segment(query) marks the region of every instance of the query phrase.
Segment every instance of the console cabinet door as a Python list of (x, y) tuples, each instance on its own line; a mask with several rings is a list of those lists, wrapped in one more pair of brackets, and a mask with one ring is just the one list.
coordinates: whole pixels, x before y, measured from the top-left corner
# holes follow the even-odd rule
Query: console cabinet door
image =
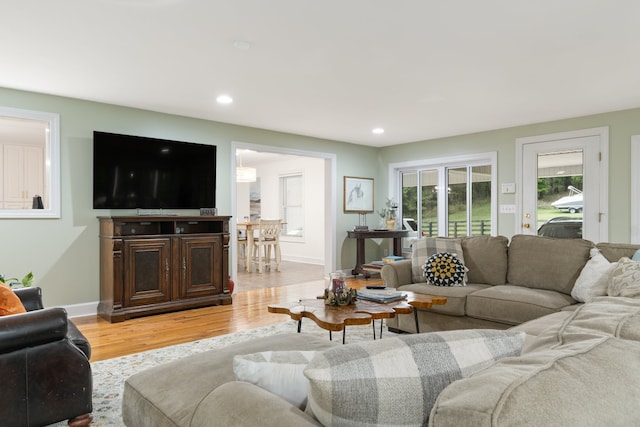
[(193, 237), (180, 237), (180, 252), (179, 267), (180, 271), (179, 290), (181, 298), (192, 298), (215, 295), (222, 293), (223, 272), (222, 267), (222, 238), (219, 236)]
[(171, 240), (167, 238), (154, 238), (152, 239), (127, 239), (124, 243), (124, 305), (129, 307), (167, 302), (171, 300)]

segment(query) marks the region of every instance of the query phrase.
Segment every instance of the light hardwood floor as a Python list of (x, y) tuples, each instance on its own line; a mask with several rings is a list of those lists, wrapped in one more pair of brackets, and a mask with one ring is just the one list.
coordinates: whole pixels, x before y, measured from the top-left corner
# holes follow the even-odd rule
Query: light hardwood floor
[[(119, 323), (110, 323), (96, 316), (73, 318), (74, 322), (87, 338), (92, 346), (92, 362), (158, 348), (226, 334), (246, 329), (250, 329), (282, 322), (290, 318), (286, 315), (268, 313), (267, 305), (308, 298), (313, 298), (322, 293), (326, 284), (323, 279), (285, 286), (265, 288), (238, 292), (233, 295), (233, 301), (231, 305), (209, 307), (182, 311), (138, 318)], [(348, 286), (356, 288), (369, 284), (381, 284), (381, 279), (348, 279)]]

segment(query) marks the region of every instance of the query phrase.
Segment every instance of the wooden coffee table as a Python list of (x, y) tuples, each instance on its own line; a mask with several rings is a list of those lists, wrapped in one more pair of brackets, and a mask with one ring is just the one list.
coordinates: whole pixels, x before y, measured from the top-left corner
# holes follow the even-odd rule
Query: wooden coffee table
[[(429, 309), (435, 304), (446, 304), (446, 297), (427, 295), (410, 292), (403, 292), (406, 296), (404, 299), (387, 303), (381, 303), (360, 299), (354, 304), (343, 306), (330, 306), (325, 304), (322, 298), (301, 300), (288, 304), (273, 304), (268, 306), (268, 311), (272, 313), (287, 314), (294, 320), (298, 320), (298, 332), (301, 332), (302, 318), (312, 319), (320, 328), (330, 331), (330, 338), (333, 331), (343, 331), (343, 343), (345, 342), (346, 326), (353, 325), (365, 325), (373, 322), (373, 335), (376, 340), (375, 320), (395, 317), (398, 314), (409, 314), (413, 312), (416, 324), (416, 330), (419, 334), (417, 309)], [(382, 334), (382, 326), (381, 322), (380, 337)]]

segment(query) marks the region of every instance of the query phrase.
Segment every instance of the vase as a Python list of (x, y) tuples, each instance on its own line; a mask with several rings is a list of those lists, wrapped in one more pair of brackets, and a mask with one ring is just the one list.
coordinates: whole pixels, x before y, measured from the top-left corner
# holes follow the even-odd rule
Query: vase
[(387, 230), (392, 230), (395, 228), (395, 224), (396, 220), (394, 219), (387, 219), (386, 222), (386, 226)]

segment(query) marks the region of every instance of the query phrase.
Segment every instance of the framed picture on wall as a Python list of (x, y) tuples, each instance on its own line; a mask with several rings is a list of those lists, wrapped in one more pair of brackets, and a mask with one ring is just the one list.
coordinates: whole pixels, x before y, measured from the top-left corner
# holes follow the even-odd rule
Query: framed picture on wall
[(374, 178), (368, 178), (344, 176), (344, 212), (374, 212)]

